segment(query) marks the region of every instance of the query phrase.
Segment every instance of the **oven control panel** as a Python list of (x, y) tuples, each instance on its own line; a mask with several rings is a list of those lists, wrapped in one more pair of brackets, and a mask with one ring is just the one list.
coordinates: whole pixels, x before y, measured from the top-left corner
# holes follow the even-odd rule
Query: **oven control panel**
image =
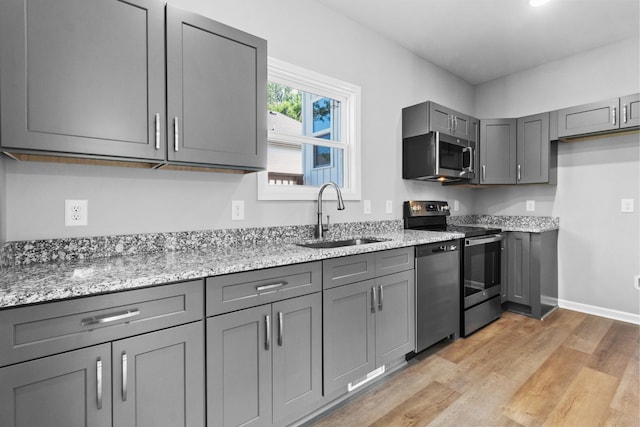
[(430, 216), (437, 216), (450, 215), (448, 202), (444, 201), (408, 201), (404, 203), (404, 214), (405, 218), (409, 217)]

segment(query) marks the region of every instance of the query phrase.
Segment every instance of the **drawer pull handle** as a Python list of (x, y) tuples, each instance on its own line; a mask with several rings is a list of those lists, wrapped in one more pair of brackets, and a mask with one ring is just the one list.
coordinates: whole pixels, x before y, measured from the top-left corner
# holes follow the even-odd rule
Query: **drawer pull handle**
[(86, 326), (106, 323), (113, 322), (137, 316), (141, 313), (138, 309), (131, 309), (125, 311), (97, 316), (86, 318), (81, 321), (81, 326)]
[(101, 358), (98, 358), (96, 364), (96, 382), (97, 404), (97, 409), (100, 410), (102, 409), (102, 399), (103, 401), (102, 392), (103, 387), (102, 384), (102, 363)]
[(127, 356), (126, 352), (123, 352), (122, 355), (122, 362), (121, 360), (122, 366), (122, 401), (125, 402), (127, 401), (127, 391), (128, 369)]
[(281, 287), (287, 285), (287, 282), (281, 282), (277, 283), (266, 285), (256, 287), (256, 291), (259, 292), (276, 289)]
[(155, 127), (155, 149), (158, 150), (160, 149), (160, 114), (156, 112), (154, 121)]

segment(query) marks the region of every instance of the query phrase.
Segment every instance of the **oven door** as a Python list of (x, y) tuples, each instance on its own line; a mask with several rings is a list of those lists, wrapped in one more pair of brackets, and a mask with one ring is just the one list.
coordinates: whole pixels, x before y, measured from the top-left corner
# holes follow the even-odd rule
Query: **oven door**
[(465, 239), (464, 256), (464, 307), (467, 308), (500, 294), (501, 290), (501, 242), (505, 237), (500, 234), (495, 235), (484, 236)]
[(436, 151), (435, 155), (436, 165), (436, 175), (441, 176), (469, 179), (474, 177), (474, 157), (473, 148), (469, 145), (469, 141), (456, 138), (436, 131), (435, 136), (435, 143)]

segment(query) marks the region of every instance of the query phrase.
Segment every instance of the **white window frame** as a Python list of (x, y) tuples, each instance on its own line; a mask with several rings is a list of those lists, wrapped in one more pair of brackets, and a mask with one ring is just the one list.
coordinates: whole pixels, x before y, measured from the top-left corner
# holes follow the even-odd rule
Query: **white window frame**
[[(342, 195), (345, 200), (361, 200), (361, 87), (269, 57), (268, 62), (268, 80), (307, 92), (332, 98), (341, 102), (340, 120), (341, 126), (340, 141), (321, 140), (311, 137), (281, 133), (268, 130), (268, 143), (276, 143), (300, 145), (304, 143), (342, 149), (344, 154), (344, 181), (341, 190)], [(257, 172), (258, 200), (316, 200), (319, 188), (314, 186), (298, 185), (291, 186), (277, 185), (269, 185), (268, 180), (268, 171)], [(328, 198), (335, 198), (330, 193), (325, 193)]]

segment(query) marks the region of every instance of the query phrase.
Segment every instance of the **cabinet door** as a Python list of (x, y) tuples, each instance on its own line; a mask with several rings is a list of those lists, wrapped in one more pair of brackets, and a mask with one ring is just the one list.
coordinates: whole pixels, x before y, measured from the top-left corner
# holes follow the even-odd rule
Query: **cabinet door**
[(549, 182), (549, 161), (550, 151), (549, 128), (549, 113), (543, 113), (517, 119), (517, 183), (521, 184), (538, 183)]
[(274, 320), (273, 325), (273, 417), (274, 425), (284, 425), (305, 415), (315, 402), (319, 402), (322, 396), (322, 292), (274, 303), (272, 310)]
[(264, 169), (266, 165), (266, 80), (266, 41), (191, 12), (184, 11), (167, 5), (167, 69), (169, 140), (168, 159), (174, 161), (219, 165), (255, 169)]
[(619, 97), (607, 100), (573, 107), (559, 110), (558, 115), (558, 137), (564, 137), (607, 131), (618, 129), (620, 125), (619, 115)]
[(271, 384), (271, 348), (273, 344), (271, 333), (271, 305), (264, 305), (207, 319), (207, 426), (271, 426), (272, 413)]
[(640, 94), (633, 94), (620, 98), (620, 106), (621, 110), (620, 127), (624, 128), (640, 126)]
[(469, 119), (467, 116), (448, 108), (433, 102), (430, 102), (429, 117), (429, 127), (430, 131), (439, 131), (447, 134), (464, 138), (469, 138)]
[(115, 426), (153, 427), (163, 425), (193, 427), (204, 426), (204, 335), (202, 321), (113, 342), (113, 417)]
[(381, 366), (406, 354), (415, 350), (415, 289), (414, 270), (410, 270), (375, 279), (375, 285), (378, 293), (377, 304), (377, 311), (375, 324), (376, 328), (376, 365)]
[(150, 159), (165, 159), (163, 132), (156, 140), (156, 125), (162, 128), (165, 115), (164, 7), (162, 1), (150, 0), (3, 0), (0, 6), (0, 67), (1, 141), (4, 149), (12, 148), (56, 152)]
[(516, 154), (517, 146), (516, 123), (516, 119), (490, 119), (488, 120), (481, 120), (480, 125), (481, 130), (480, 151), (480, 184), (512, 184), (516, 183)]
[(375, 359), (375, 312), (377, 308), (374, 299), (376, 294), (373, 280), (369, 280), (324, 290), (323, 295), (324, 386), (325, 395), (346, 388), (347, 384), (363, 377), (369, 372), (376, 368)]
[(111, 412), (111, 344), (104, 344), (1, 368), (0, 369), (0, 412), (3, 426), (12, 427), (54, 426), (75, 427), (107, 427), (112, 425)]
[(508, 274), (509, 278), (508, 283), (508, 301), (526, 305), (530, 305), (530, 237), (529, 233), (511, 232), (508, 236)]

